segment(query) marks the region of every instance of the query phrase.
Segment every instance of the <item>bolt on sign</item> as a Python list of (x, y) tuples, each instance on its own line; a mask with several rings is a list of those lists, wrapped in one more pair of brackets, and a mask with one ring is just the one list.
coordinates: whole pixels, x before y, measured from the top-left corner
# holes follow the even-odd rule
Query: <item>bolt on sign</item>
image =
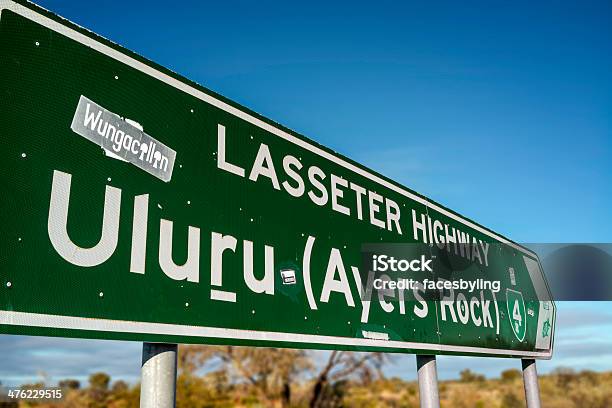
[[(0, 333), (184, 343), (214, 343), (267, 346), (551, 358), (556, 314), (537, 256), (527, 249), (329, 149), (29, 2), (0, 0), (0, 137), (3, 155), (0, 260)], [(425, 249), (440, 248), (434, 265), (455, 256), (463, 264), (459, 270), (446, 261), (445, 274), (500, 281), (501, 290), (480, 289), (466, 294), (460, 289), (441, 291), (438, 298), (425, 300), (421, 289), (372, 291), (361, 278), (362, 243), (414, 244)], [(429, 260), (415, 255), (414, 272), (441, 282)]]

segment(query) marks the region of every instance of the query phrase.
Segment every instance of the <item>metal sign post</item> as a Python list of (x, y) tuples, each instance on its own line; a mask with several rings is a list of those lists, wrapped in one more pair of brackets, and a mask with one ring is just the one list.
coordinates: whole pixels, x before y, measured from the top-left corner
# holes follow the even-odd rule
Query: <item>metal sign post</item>
[(148, 343), (143, 343), (141, 379), (141, 384), (140, 407), (145, 408), (175, 408), (176, 394), (177, 360), (177, 344), (157, 343)]
[(416, 355), (419, 388), (420, 408), (440, 408), (438, 385), (437, 377), (436, 358), (434, 355)]
[(540, 408), (541, 406), (539, 389), (537, 373), (536, 366), (536, 361), (533, 359), (522, 359), (522, 369), (526, 400), (527, 408)]

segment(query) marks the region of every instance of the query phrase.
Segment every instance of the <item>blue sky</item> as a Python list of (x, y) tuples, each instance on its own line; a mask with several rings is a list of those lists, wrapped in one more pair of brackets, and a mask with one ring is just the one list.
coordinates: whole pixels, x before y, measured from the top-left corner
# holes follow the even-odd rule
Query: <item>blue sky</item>
[[(516, 2), (494, 4), (490, 2), (372, 2), (368, 3), (346, 2), (184, 2), (168, 8), (166, 2), (143, 1), (91, 3), (67, 0), (42, 0), (39, 4), (364, 164), (519, 242), (611, 242), (612, 156), (612, 2)], [(0, 344), (8, 358), (0, 367), (0, 382), (17, 383), (35, 378), (38, 371), (46, 371), (53, 381), (66, 377), (81, 377), (101, 369), (120, 379), (137, 380), (140, 360), (140, 344), (96, 341), (0, 336)], [(555, 358), (539, 365), (541, 372), (561, 365), (612, 369), (612, 333), (612, 307), (610, 303), (572, 303), (560, 304)], [(439, 358), (440, 377), (451, 378), (466, 366), (493, 376), (506, 367), (519, 367), (518, 360)], [(406, 356), (387, 369), (389, 374), (414, 378), (414, 357)]]

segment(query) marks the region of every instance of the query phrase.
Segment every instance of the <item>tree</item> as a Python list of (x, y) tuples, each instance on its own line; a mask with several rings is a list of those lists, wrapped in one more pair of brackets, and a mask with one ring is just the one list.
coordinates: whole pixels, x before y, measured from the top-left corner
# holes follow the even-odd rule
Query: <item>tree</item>
[(121, 380), (114, 382), (112, 388), (112, 393), (117, 394), (125, 393), (128, 389), (128, 384)]
[(469, 369), (465, 369), (460, 372), (460, 381), (463, 382), (481, 382), (486, 380), (485, 376), (481, 374), (478, 374), (473, 372)]
[(106, 406), (106, 400), (109, 394), (108, 388), (110, 381), (110, 377), (108, 374), (101, 372), (90, 375), (89, 380), (89, 388), (87, 393), (92, 402), (90, 406), (93, 407), (99, 407)]
[(512, 382), (522, 377), (522, 376), (521, 372), (517, 369), (509, 369), (501, 372), (501, 380), (504, 382)]
[(386, 361), (385, 353), (359, 353), (344, 351), (332, 351), (325, 365), (319, 373), (312, 388), (309, 404), (310, 408), (318, 408), (326, 405), (328, 399), (333, 399), (337, 397), (339, 392), (344, 386), (347, 379), (351, 378), (355, 378), (368, 385), (374, 377), (378, 376), (382, 377), (381, 368)]
[(102, 372), (98, 372), (91, 375), (90, 375), (89, 379), (90, 387), (94, 389), (103, 390), (107, 390), (110, 382), (110, 376), (107, 374)]
[[(249, 389), (254, 391), (260, 403), (269, 407), (276, 402), (285, 407), (291, 404), (294, 384), (315, 368), (312, 362), (312, 354), (302, 350), (227, 346), (208, 346), (190, 345), (181, 348), (179, 354), (181, 376), (193, 376), (205, 368), (211, 372), (205, 377), (209, 392), (226, 388), (233, 384), (235, 393), (243, 393), (242, 397), (248, 397)], [(306, 398), (310, 406), (318, 408), (328, 406), (331, 402), (340, 400), (350, 381), (358, 381), (362, 384), (367, 384), (377, 377), (382, 377), (381, 368), (386, 359), (383, 353), (361, 353), (342, 351), (333, 351), (316, 376), (314, 381), (308, 388)]]
[(304, 350), (226, 346), (210, 346), (190, 345), (180, 348), (179, 359), (182, 373), (192, 375), (206, 365), (210, 367), (216, 364), (228, 379), (235, 379), (239, 382), (246, 382), (252, 386), (261, 402), (267, 406), (272, 405), (273, 401), (280, 400), (283, 406), (289, 406), (291, 398), (291, 385), (294, 380), (312, 367), (311, 361)]
[(60, 388), (72, 390), (78, 390), (80, 387), (80, 383), (78, 380), (72, 379), (66, 379), (58, 382), (58, 387)]
[(140, 395), (139, 388), (130, 388), (127, 383), (121, 380), (119, 380), (114, 382), (104, 402), (104, 403), (107, 408), (118, 408), (139, 407), (139, 399)]

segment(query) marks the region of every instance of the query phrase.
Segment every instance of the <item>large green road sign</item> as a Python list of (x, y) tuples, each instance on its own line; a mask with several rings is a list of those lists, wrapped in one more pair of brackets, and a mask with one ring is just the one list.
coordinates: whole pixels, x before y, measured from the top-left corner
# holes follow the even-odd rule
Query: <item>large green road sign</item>
[[(0, 333), (8, 333), (191, 343), (220, 343), (407, 352), (450, 353), (549, 358), (553, 349), (554, 310), (537, 256), (525, 248), (288, 129), (31, 4), (1, 0), (0, 25), (0, 140), (3, 154), (0, 259)], [(421, 266), (434, 262), (434, 272), (414, 272), (435, 282), (462, 277), (500, 282), (500, 290), (440, 291), (438, 300), (424, 298), (423, 291), (394, 289), (373, 293), (363, 281), (362, 244), (413, 243)]]

